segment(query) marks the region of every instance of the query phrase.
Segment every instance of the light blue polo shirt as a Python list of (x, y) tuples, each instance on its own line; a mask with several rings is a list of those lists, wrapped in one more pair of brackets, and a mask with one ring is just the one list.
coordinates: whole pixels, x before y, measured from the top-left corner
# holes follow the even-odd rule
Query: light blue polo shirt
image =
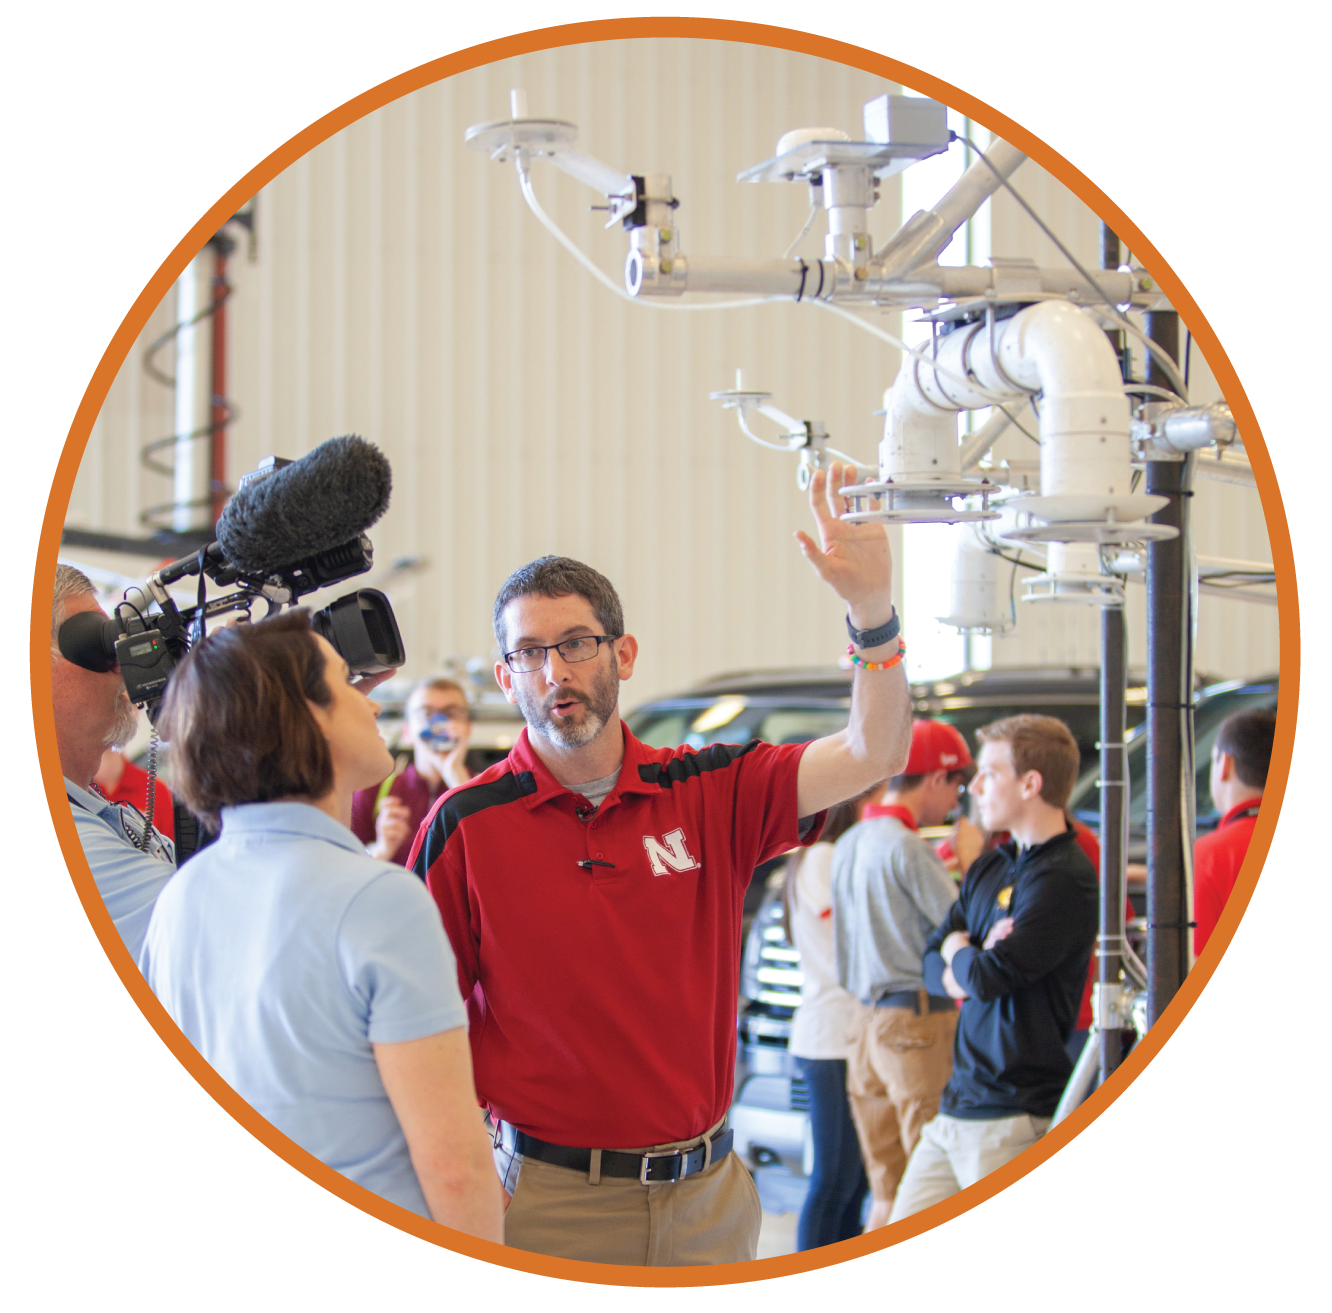
[(132, 957), (138, 958), (156, 899), (175, 873), (174, 846), (153, 828), (146, 851), (136, 846), (143, 836), (144, 817), (130, 805), (111, 802), (84, 789), (65, 777), (64, 782), (77, 832), (95, 882), (113, 920)]
[(389, 1200), (430, 1217), (403, 1135), (380, 1079), (371, 1044), (414, 1040), (467, 1025), (454, 959), (436, 906), (417, 877), (401, 867), (370, 859), (352, 832), (310, 804), (284, 802), (251, 804), (223, 810), (221, 837), (186, 863), (158, 897), (140, 961), (151, 988), (202, 1056), (250, 1104), (281, 1131), (335, 1170)]

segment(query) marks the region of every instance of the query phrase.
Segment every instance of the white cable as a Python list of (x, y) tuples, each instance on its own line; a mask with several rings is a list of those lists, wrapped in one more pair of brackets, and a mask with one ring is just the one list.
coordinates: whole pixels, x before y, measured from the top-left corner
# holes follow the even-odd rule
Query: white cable
[(869, 469), (873, 469), (876, 467), (867, 465), (846, 454), (836, 449), (828, 447), (827, 453), (855, 466), (858, 470), (862, 468)]
[(790, 299), (785, 297), (763, 297), (716, 303), (690, 303), (666, 302), (632, 296), (605, 273), (570, 240), (547, 214), (536, 199), (529, 175), (520, 158), (518, 170), (521, 190), (528, 205), (538, 220), (577, 261), (600, 282), (617, 296), (633, 304), (664, 310), (684, 311), (717, 310), (752, 306)]
[(736, 407), (740, 429), (750, 440), (763, 447), (773, 450), (788, 452), (796, 449), (790, 446), (773, 443), (760, 438), (751, 431), (747, 424), (745, 416), (745, 407)]
[(1126, 383), (1123, 388), (1125, 394), (1130, 395), (1140, 394), (1160, 397), (1167, 400), (1176, 401), (1180, 400), (1177, 394), (1168, 389), (1142, 383)]
[(1089, 304), (1083, 308), (1101, 316), (1115, 327), (1125, 329), (1138, 339), (1157, 361), (1162, 370), (1175, 388), (1178, 397), (1186, 403), (1188, 399), (1187, 388), (1174, 362), (1166, 351), (1153, 341), (1123, 314), (1095, 304)]
[(818, 299), (812, 299), (804, 303), (819, 307), (844, 319), (899, 350), (921, 361), (941, 376), (949, 379), (985, 399), (989, 405), (1002, 405), (1012, 402), (1018, 394), (992, 392), (975, 381), (944, 367), (930, 358), (928, 354), (932, 343), (924, 343), (916, 347), (911, 347), (902, 339), (872, 324), (841, 306)]
[(813, 202), (810, 207), (808, 215), (804, 224), (799, 233), (784, 254), (783, 259), (790, 259), (794, 257), (797, 250), (814, 225), (820, 207), (818, 202)]

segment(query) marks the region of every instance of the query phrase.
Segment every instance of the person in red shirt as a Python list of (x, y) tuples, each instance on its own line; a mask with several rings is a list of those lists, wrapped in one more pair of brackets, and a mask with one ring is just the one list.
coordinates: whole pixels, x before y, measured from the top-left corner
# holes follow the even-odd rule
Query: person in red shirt
[(404, 742), (411, 752), (410, 759), (398, 761), (392, 774), (376, 788), (358, 791), (353, 800), (351, 828), (373, 857), (405, 866), (418, 828), (442, 793), (472, 778), (465, 762), (471, 735), (471, 716), (465, 692), (456, 682), (441, 676), (418, 681), (409, 695), (405, 709)]
[[(103, 752), (100, 765), (93, 781), (109, 803), (131, 803), (142, 813), (147, 814), (147, 773), (130, 761), (117, 748), (108, 748)], [(174, 823), (173, 800), (171, 793), (158, 778), (155, 782), (153, 825), (162, 835), (174, 840)]]
[(1216, 830), (1197, 839), (1194, 851), (1194, 954), (1201, 954), (1216, 927), (1233, 887), (1255, 828), (1272, 754), (1276, 716), (1274, 710), (1245, 710), (1230, 715), (1219, 728), (1211, 756), (1210, 787), (1213, 803), (1222, 815)]
[(596, 571), (569, 558), (543, 557), (511, 574), (496, 600), (497, 681), (528, 723), (508, 758), (442, 798), (419, 833), (410, 859), (439, 906), (458, 963), (479, 1097), (496, 1123), (496, 1161), (508, 1193), (505, 1244), (527, 1251), (611, 1264), (687, 1266), (754, 1259), (761, 1215), (757, 1192), (724, 1124), (733, 1091), (743, 899), (754, 869), (764, 861), (818, 837), (826, 809), (903, 770), (910, 744), (910, 698), (901, 663), (886, 530), (839, 519), (850, 507), (837, 491), (852, 472), (837, 462), (810, 482), (820, 541), (798, 534), (805, 557), (845, 602), (857, 662), (848, 728), (805, 744), (715, 743), (701, 749), (647, 747), (618, 716), (619, 683), (632, 675), (638, 651), (612, 584)]

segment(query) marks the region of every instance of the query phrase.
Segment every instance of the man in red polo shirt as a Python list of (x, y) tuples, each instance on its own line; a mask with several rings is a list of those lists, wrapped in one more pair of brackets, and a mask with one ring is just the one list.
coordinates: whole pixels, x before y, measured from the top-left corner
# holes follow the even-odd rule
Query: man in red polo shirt
[(1255, 827), (1272, 753), (1276, 718), (1274, 710), (1245, 710), (1233, 714), (1221, 724), (1212, 750), (1210, 779), (1211, 799), (1222, 816), (1216, 830), (1197, 839), (1194, 852), (1194, 954), (1201, 954), (1217, 924), (1231, 892)]
[(497, 679), (528, 724), (507, 759), (441, 799), (419, 832), (410, 862), (436, 898), (458, 960), (478, 1092), (497, 1124), (497, 1163), (512, 1199), (506, 1217), (506, 1244), (532, 1252), (614, 1264), (692, 1265), (753, 1259), (761, 1215), (756, 1191), (724, 1125), (732, 1095), (743, 895), (757, 864), (817, 836), (823, 810), (902, 770), (909, 745), (910, 702), (900, 658), (887, 537), (883, 527), (843, 523), (847, 502), (835, 493), (853, 473), (836, 464), (810, 486), (820, 541), (798, 534), (805, 557), (846, 602), (857, 667), (848, 729), (805, 745), (715, 744), (702, 750), (647, 748), (628, 731), (617, 714), (619, 682), (631, 676), (639, 645), (625, 630), (618, 596), (603, 575), (569, 558), (544, 557), (514, 572), (496, 599)]

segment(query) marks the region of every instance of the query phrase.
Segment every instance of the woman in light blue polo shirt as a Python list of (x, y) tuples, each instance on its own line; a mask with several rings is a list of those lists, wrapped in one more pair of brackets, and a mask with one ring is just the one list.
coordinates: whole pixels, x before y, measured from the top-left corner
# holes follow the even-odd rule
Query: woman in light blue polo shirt
[(352, 685), (347, 665), (299, 609), (268, 620), (224, 628), (197, 644), (174, 673), (162, 712), (178, 794), (221, 836), (184, 865), (158, 898), (140, 962), (155, 994), (200, 1053), (243, 1098), (291, 1139), (342, 1174), (404, 1208), (470, 1234), (502, 1243), (501, 1196), (474, 1089), (465, 1017), (454, 961), (437, 909), (418, 878), (400, 867), (371, 859), (348, 827), (352, 795), (385, 777), (393, 763), (375, 725), (377, 707)]

